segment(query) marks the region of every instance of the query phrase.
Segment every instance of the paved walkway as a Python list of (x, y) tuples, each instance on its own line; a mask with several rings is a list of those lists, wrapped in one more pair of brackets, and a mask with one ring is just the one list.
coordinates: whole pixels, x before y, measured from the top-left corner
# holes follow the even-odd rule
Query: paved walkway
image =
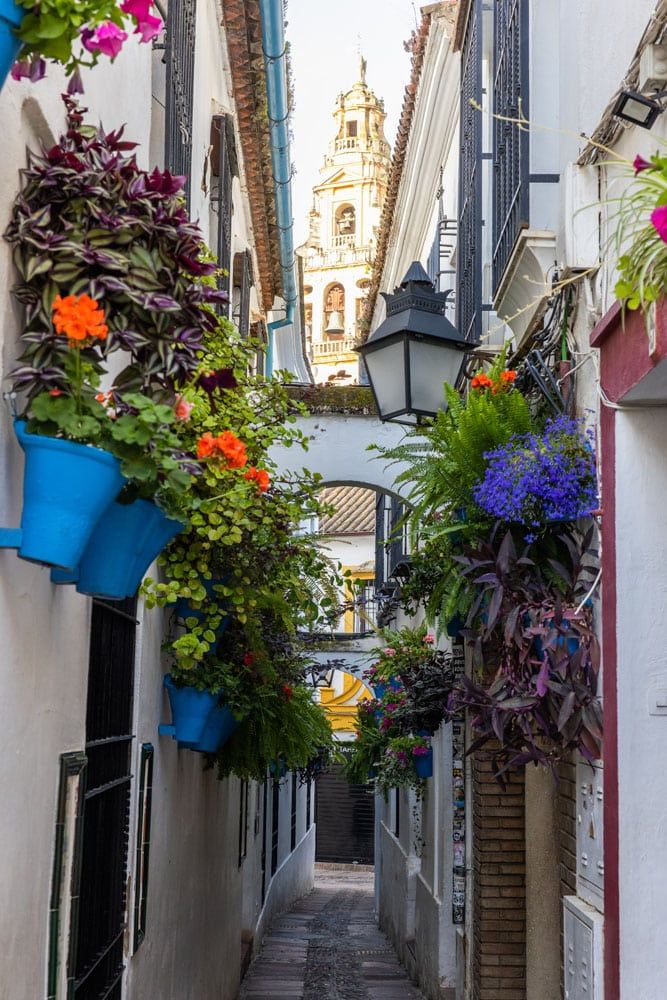
[(423, 1000), (422, 994), (410, 983), (386, 937), (378, 930), (374, 918), (373, 874), (366, 872), (317, 871), (314, 891), (274, 924), (261, 953), (250, 969), (242, 987), (239, 1000)]

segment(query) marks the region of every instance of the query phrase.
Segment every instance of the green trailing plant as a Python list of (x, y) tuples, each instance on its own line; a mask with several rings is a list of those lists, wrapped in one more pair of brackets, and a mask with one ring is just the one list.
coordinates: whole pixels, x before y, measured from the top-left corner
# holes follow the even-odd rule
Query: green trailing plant
[(430, 740), (426, 737), (415, 735), (400, 735), (390, 739), (383, 750), (376, 767), (377, 772), (376, 781), (379, 788), (386, 796), (392, 788), (403, 787), (412, 788), (421, 795), (424, 788), (424, 780), (418, 777), (415, 767), (415, 759), (429, 752), (430, 748)]
[(667, 289), (667, 157), (660, 151), (647, 160), (640, 156), (636, 157), (633, 165), (634, 177), (623, 193), (611, 202), (615, 207), (611, 220), (614, 227), (614, 234), (609, 243), (609, 249), (614, 251), (618, 259), (619, 277), (615, 287), (615, 293), (625, 309), (647, 311)]

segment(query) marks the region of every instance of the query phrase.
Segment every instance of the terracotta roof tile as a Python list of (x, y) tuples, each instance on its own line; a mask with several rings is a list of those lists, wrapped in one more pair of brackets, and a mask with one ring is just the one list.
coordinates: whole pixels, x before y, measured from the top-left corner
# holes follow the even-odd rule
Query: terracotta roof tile
[(332, 535), (363, 534), (375, 534), (375, 526), (376, 495), (374, 491), (359, 487), (342, 486), (323, 489), (320, 494), (321, 502), (335, 506), (336, 510), (332, 515), (320, 518), (320, 530), (323, 534)]

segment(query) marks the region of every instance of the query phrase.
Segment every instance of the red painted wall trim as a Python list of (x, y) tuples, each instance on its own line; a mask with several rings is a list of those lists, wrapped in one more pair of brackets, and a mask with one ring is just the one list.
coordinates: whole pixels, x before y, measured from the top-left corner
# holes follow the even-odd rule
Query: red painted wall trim
[(619, 784), (618, 779), (617, 618), (616, 505), (615, 487), (616, 469), (615, 410), (603, 406), (600, 418), (600, 438), (603, 516), (601, 533), (603, 686), (604, 718), (603, 758), (604, 762), (604, 795), (603, 814), (605, 879), (604, 884), (604, 1000), (620, 1000), (620, 914), (619, 869)]
[(624, 318), (618, 303), (609, 310), (592, 331), (590, 339), (591, 346), (599, 348), (601, 363), (601, 385), (610, 400), (619, 401), (667, 356), (667, 301), (663, 299), (656, 307), (655, 320), (656, 325), (655, 350), (649, 355), (649, 343), (643, 313), (627, 311)]

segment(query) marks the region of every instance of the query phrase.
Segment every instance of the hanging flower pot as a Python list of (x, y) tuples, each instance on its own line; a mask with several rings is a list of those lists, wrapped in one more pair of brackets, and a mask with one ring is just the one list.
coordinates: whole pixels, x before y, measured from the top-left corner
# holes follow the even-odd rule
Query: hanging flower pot
[(159, 735), (170, 735), (180, 743), (197, 744), (203, 736), (209, 715), (218, 705), (218, 694), (207, 691), (201, 691), (193, 687), (180, 687), (175, 684), (170, 675), (166, 675), (163, 682), (169, 698), (172, 717), (172, 725), (159, 725)]
[[(181, 619), (189, 618), (193, 618), (200, 622), (204, 620), (207, 616), (204, 610), (200, 608), (194, 608), (189, 599), (180, 597), (176, 602), (175, 609), (176, 616)], [(204, 587), (209, 598), (211, 601), (219, 600), (219, 597), (214, 589), (216, 585), (224, 585), (230, 577), (226, 576), (219, 579), (213, 579), (205, 582)], [(222, 618), (220, 625), (217, 630), (217, 634), (222, 634), (226, 629), (230, 621), (229, 615)]]
[(0, 86), (3, 85), (12, 67), (18, 56), (23, 44), (14, 32), (19, 28), (24, 17), (28, 13), (26, 8), (18, 6), (13, 0), (0, 0)]
[(425, 753), (413, 754), (414, 767), (418, 777), (423, 779), (427, 779), (433, 777), (433, 749), (429, 748)]
[(115, 501), (109, 506), (100, 520), (87, 546), (77, 570), (72, 573), (53, 570), (51, 576), (53, 583), (76, 583), (78, 592), (111, 600), (121, 600), (135, 594), (148, 568), (169, 541), (185, 528), (181, 522), (167, 517), (153, 502), (138, 500), (126, 506)]
[(15, 432), (25, 455), (21, 527), (17, 529), (0, 529), (0, 547), (15, 548), (22, 559), (71, 570), (78, 566), (90, 538), (102, 514), (119, 493), (125, 482), (118, 459), (101, 449), (65, 440), (27, 433), (25, 421), (15, 421)]
[(274, 780), (280, 780), (286, 777), (287, 773), (287, 764), (284, 758), (281, 757), (278, 762), (272, 760), (269, 765), (269, 771)]
[(207, 753), (215, 753), (228, 741), (238, 726), (238, 723), (231, 710), (225, 705), (218, 704), (209, 712), (201, 736), (197, 742), (188, 742), (180, 741), (178, 746), (198, 752)]
[(373, 689), (376, 700), (380, 700), (387, 694), (388, 685), (386, 682), (377, 682), (373, 684)]

